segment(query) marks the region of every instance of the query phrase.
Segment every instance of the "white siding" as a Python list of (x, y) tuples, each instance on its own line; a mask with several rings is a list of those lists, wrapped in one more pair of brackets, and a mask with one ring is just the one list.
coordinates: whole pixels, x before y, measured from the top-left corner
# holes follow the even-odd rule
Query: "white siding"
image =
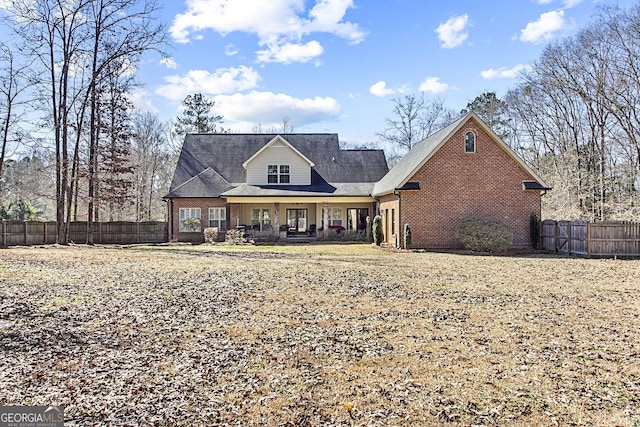
[(290, 148), (283, 145), (274, 144), (266, 149), (251, 161), (247, 164), (247, 184), (258, 185), (267, 185), (267, 165), (290, 165), (290, 181), (289, 185), (311, 185), (311, 169), (309, 163)]

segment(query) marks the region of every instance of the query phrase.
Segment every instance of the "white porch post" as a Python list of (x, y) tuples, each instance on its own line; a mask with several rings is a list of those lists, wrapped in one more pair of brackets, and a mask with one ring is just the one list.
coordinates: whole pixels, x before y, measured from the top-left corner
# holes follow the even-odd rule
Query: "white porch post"
[(274, 225), (274, 229), (273, 231), (274, 235), (279, 236), (280, 223), (279, 222), (279, 202), (274, 202), (274, 219), (273, 223)]
[(328, 202), (323, 202), (322, 221), (323, 232), (327, 233), (329, 225), (329, 220), (328, 215), (329, 217), (329, 211)]

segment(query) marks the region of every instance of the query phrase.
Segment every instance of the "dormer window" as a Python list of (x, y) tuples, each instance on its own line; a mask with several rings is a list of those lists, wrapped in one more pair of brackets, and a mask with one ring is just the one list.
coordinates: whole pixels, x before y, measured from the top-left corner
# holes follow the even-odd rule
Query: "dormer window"
[(474, 133), (470, 131), (465, 134), (465, 153), (475, 153), (476, 149), (476, 137)]
[(272, 184), (285, 184), (290, 183), (290, 165), (267, 165), (267, 183)]

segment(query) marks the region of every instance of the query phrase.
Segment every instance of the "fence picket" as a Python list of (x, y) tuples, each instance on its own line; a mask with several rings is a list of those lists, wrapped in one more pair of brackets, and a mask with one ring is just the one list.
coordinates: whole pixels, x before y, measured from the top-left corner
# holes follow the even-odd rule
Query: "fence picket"
[[(128, 243), (162, 243), (167, 242), (167, 222), (158, 221), (138, 222), (101, 222), (97, 223), (97, 230), (95, 243), (113, 243), (117, 244)], [(32, 245), (55, 243), (57, 226), (55, 221), (46, 222), (36, 221), (20, 221), (2, 220), (1, 225), (1, 246)], [(69, 227), (69, 242), (86, 243), (87, 222), (70, 222)]]
[(550, 250), (571, 255), (577, 255), (602, 257), (623, 256), (640, 256), (640, 224), (626, 221), (589, 222), (581, 221), (566, 221), (544, 220), (542, 224), (542, 249)]

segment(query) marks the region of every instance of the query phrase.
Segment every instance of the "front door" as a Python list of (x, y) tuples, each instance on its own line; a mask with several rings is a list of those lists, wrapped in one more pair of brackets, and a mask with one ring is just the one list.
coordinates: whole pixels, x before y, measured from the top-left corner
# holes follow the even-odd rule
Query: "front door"
[(306, 233), (307, 227), (307, 209), (287, 209), (287, 227), (288, 234), (302, 234)]

